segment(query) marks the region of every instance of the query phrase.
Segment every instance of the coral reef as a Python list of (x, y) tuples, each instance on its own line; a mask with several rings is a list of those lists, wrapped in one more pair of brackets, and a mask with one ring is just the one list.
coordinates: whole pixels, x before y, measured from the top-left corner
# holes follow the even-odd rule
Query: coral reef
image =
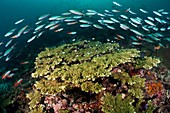
[[(46, 48), (46, 50), (41, 52), (36, 59), (35, 64), (35, 72), (32, 73), (32, 77), (36, 79), (33, 90), (26, 95), (30, 99), (29, 106), (31, 113), (41, 113), (45, 112), (56, 113), (76, 113), (101, 112), (112, 113), (117, 112), (121, 113), (126, 112), (135, 112), (139, 113), (146, 112), (151, 112), (162, 102), (164, 98), (165, 92), (161, 93), (158, 90), (164, 91), (164, 85), (160, 82), (154, 82), (157, 78), (157, 76), (149, 76), (148, 73), (153, 71), (151, 69), (157, 66), (160, 62), (159, 58), (148, 57), (146, 56), (143, 58), (140, 57), (140, 51), (136, 49), (124, 49), (120, 47), (117, 43), (107, 43), (95, 42), (81, 41), (76, 43), (70, 44), (66, 44), (58, 47), (50, 48)], [(158, 85), (160, 88), (155, 88), (156, 90), (149, 88), (154, 85)], [(156, 103), (153, 106), (152, 103)]]

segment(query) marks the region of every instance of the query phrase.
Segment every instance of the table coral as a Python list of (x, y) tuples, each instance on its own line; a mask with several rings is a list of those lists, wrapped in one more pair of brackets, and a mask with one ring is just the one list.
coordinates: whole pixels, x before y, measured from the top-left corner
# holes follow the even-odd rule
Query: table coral
[[(139, 109), (147, 104), (141, 105), (144, 101), (145, 85), (146, 78), (144, 73), (142, 72), (152, 68), (160, 63), (160, 59), (149, 57), (140, 58), (140, 51), (136, 49), (124, 49), (120, 47), (117, 43), (107, 43), (95, 42), (81, 41), (76, 43), (70, 44), (65, 44), (59, 47), (47, 48), (38, 55), (35, 62), (35, 71), (31, 76), (37, 80), (35, 83), (33, 91), (26, 96), (31, 100), (29, 104), (31, 112), (48, 112), (52, 109), (53, 112), (81, 112), (79, 113), (88, 112), (99, 112), (106, 111), (109, 113), (113, 113), (106, 109), (108, 102), (102, 99), (107, 95), (111, 98), (116, 99), (116, 103), (119, 104), (118, 100), (120, 101), (122, 94), (125, 102), (123, 109), (120, 104), (120, 110), (122, 109), (126, 111), (131, 110), (137, 112)], [(48, 104), (48, 99), (50, 95), (53, 95), (53, 98), (60, 100), (58, 101), (50, 101)], [(110, 109), (114, 109), (114, 103)], [(140, 101), (136, 101), (137, 98)], [(66, 102), (63, 104), (61, 103)], [(136, 106), (135, 108), (134, 103)]]

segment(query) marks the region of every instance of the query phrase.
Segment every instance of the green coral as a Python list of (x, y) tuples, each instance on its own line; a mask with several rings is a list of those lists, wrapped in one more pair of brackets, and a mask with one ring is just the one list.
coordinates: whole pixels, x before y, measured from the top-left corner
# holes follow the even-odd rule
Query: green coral
[(156, 58), (149, 57), (145, 56), (143, 60), (139, 60), (139, 58), (136, 62), (136, 68), (141, 68), (150, 69), (154, 67), (155, 65), (155, 67), (160, 63), (160, 59)]
[(103, 86), (98, 83), (99, 82), (94, 83), (90, 81), (88, 81), (83, 83), (82, 82), (81, 87), (82, 91), (88, 92), (97, 93), (101, 92), (101, 91), (105, 89), (102, 87)]
[(113, 94), (107, 93), (106, 93), (102, 99), (102, 111), (105, 113), (134, 113), (135, 111), (135, 109), (133, 105), (131, 104), (135, 101), (129, 97), (127, 97), (123, 99), (122, 98), (122, 94), (118, 94), (115, 96), (111, 95)]
[[(50, 48), (46, 48), (46, 50), (41, 52), (36, 59), (35, 64), (35, 71), (32, 75), (32, 77), (37, 79), (37, 82), (33, 85), (35, 86), (34, 91), (28, 94), (27, 97), (31, 100), (29, 104), (31, 111), (42, 110), (43, 105), (39, 102), (47, 95), (55, 95), (60, 93), (64, 93), (71, 89), (78, 88), (82, 91), (97, 94), (105, 90), (106, 89), (98, 80), (103, 78), (107, 78), (111, 77), (118, 80), (123, 84), (128, 84), (128, 89), (129, 87), (128, 93), (132, 96), (123, 100), (119, 97), (122, 96), (119, 94), (115, 97), (111, 97), (114, 101), (114, 99), (125, 102), (123, 106), (128, 108), (129, 110), (134, 111), (134, 109), (131, 105), (132, 101), (133, 102), (131, 98), (143, 98), (143, 90), (145, 79), (138, 76), (129, 76), (129, 74), (123, 70), (121, 73), (113, 74), (112, 69), (122, 64), (129, 63), (129, 62), (134, 64), (136, 68), (145, 68), (147, 69), (157, 65), (160, 61), (156, 58), (146, 57), (143, 59), (140, 58), (140, 52), (136, 49), (121, 49), (118, 44), (114, 43), (113, 44), (109, 43), (105, 43), (103, 44), (99, 42), (92, 42), (83, 41), (72, 44), (66, 44), (58, 47)], [(105, 104), (103, 110), (107, 111)], [(103, 102), (107, 105), (107, 99)], [(125, 109), (115, 104), (121, 109)], [(106, 94), (108, 98), (110, 94)], [(109, 106), (112, 107), (115, 109), (115, 106)]]

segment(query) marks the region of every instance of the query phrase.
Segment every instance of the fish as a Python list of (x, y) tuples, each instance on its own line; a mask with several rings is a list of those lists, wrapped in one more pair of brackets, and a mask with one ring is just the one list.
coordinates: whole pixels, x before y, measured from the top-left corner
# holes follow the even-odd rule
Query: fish
[(97, 14), (97, 12), (87, 12), (86, 15), (89, 16), (93, 16)]
[(3, 36), (7, 37), (13, 34), (14, 32), (17, 28), (13, 28), (15, 29), (12, 29)]
[(123, 30), (127, 30), (130, 29), (127, 25), (123, 24), (120, 24), (120, 26)]
[(154, 11), (152, 12), (158, 16), (162, 16), (162, 14), (158, 13), (160, 12)]
[(120, 23), (117, 19), (113, 18), (110, 18), (113, 22)]
[(127, 19), (129, 18), (125, 15), (121, 15), (119, 16), (125, 19)]
[(130, 14), (136, 15), (136, 13), (132, 11), (131, 10), (130, 8), (128, 11)]
[(50, 16), (50, 14), (46, 14), (41, 16), (37, 19), (39, 20), (42, 20)]
[(20, 62), (21, 65), (24, 65), (29, 63), (29, 61), (23, 61), (25, 62)]
[(7, 47), (12, 43), (13, 39), (9, 40), (6, 44), (5, 47)]
[(138, 45), (138, 46), (143, 44), (140, 42), (132, 42), (132, 45)]
[(92, 25), (86, 24), (81, 24), (80, 27), (84, 28), (89, 27)]
[(155, 18), (155, 19), (157, 22), (162, 23), (161, 19), (160, 19), (156, 17)]
[(33, 37), (29, 39), (28, 38), (27, 43), (29, 43), (34, 40), (37, 36), (38, 35), (33, 35), (35, 36), (31, 36)]
[(2, 75), (2, 79), (4, 79), (8, 77), (11, 72), (10, 70), (8, 71), (4, 74)]
[(19, 30), (17, 35), (19, 36), (25, 31), (28, 26), (27, 24), (26, 26), (25, 26)]
[(166, 15), (170, 14), (167, 12), (161, 12), (161, 14)]
[(136, 24), (143, 24), (141, 22), (134, 18), (130, 18), (130, 20)]
[(85, 15), (83, 13), (77, 10), (68, 10), (73, 14), (80, 15)]
[(53, 30), (60, 26), (60, 24), (57, 24), (49, 28), (49, 30)]
[(39, 31), (41, 29), (46, 25), (44, 24), (40, 25), (35, 28), (35, 31)]
[(22, 23), (24, 20), (25, 19), (21, 19), (17, 21), (16, 20), (15, 25)]
[(108, 25), (106, 25), (109, 29), (114, 30), (116, 29), (112, 26)]
[(87, 20), (79, 20), (80, 23), (88, 24), (92, 23)]
[(8, 77), (7, 75), (7, 78), (12, 78), (14, 75), (14, 73), (10, 73)]
[(73, 35), (78, 33), (76, 32), (69, 32), (67, 34)]
[(93, 24), (93, 27), (100, 29), (103, 29), (103, 27), (97, 24)]
[(48, 18), (49, 21), (58, 20), (56, 19), (60, 16), (50, 16), (52, 17)]
[(6, 62), (10, 60), (12, 56), (8, 55), (5, 60)]
[(7, 49), (4, 54), (3, 56), (7, 56), (10, 52), (11, 54), (11, 52), (13, 49), (13, 48), (12, 46), (11, 48)]
[(103, 20), (104, 23), (110, 24), (115, 23), (113, 21), (109, 20)]
[(65, 24), (69, 25), (73, 25), (79, 23), (77, 22), (70, 22)]
[(142, 36), (143, 36), (145, 35), (136, 30), (132, 29), (129, 30), (131, 31), (137, 35)]
[(70, 12), (66, 12), (61, 14), (64, 16), (67, 16), (72, 14)]
[(119, 10), (117, 10), (113, 9), (112, 12), (117, 13), (121, 11)]
[(114, 5), (121, 7), (119, 6), (123, 6), (118, 3), (114, 1), (113, 0), (113, 4), (116, 4)]
[(164, 38), (164, 40), (170, 41), (170, 38)]
[(63, 28), (60, 28), (54, 31), (55, 32), (59, 32), (63, 30)]
[(20, 84), (22, 83), (23, 79), (22, 77), (21, 79), (20, 79), (16, 82), (14, 83), (14, 87), (16, 87)]
[(165, 10), (166, 9), (159, 9), (158, 12), (161, 12)]
[(149, 20), (154, 21), (154, 18), (152, 17), (147, 17)]
[(154, 23), (148, 20), (144, 20), (147, 24), (152, 26), (156, 26)]
[(139, 9), (140, 11), (144, 13), (149, 13), (147, 11), (143, 9)]

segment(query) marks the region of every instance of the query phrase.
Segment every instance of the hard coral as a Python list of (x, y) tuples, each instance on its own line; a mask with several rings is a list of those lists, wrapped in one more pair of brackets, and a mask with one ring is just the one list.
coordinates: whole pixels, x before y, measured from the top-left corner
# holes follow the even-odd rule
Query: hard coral
[[(105, 97), (109, 97), (114, 100), (114, 99), (119, 100), (116, 104), (120, 109), (119, 110), (129, 111), (130, 110), (137, 112), (141, 106), (145, 106), (147, 103), (147, 101), (145, 105), (140, 105), (143, 101), (144, 97), (145, 75), (142, 70), (146, 71), (146, 69), (149, 69), (156, 65), (160, 62), (159, 59), (148, 57), (146, 57), (143, 59), (140, 58), (140, 51), (133, 49), (121, 49), (118, 44), (114, 43), (106, 43), (94, 42), (83, 41), (71, 44), (66, 44), (58, 47), (52, 48), (48, 48), (40, 53), (36, 59), (35, 66), (35, 72), (31, 75), (38, 80), (35, 82), (33, 91), (26, 96), (31, 100), (29, 104), (31, 112), (77, 112), (81, 113), (88, 112), (95, 112), (108, 111), (106, 112), (111, 113), (115, 108), (114, 104), (110, 106), (108, 110), (107, 109), (108, 101), (106, 101)], [(121, 100), (124, 101), (124, 108), (122, 108), (120, 104)], [(54, 99), (52, 98), (49, 99), (49, 95), (53, 95)], [(136, 104), (136, 108), (132, 103)], [(138, 99), (140, 102), (135, 101)], [(122, 100), (122, 94), (124, 99)], [(104, 97), (104, 100), (100, 99)]]

